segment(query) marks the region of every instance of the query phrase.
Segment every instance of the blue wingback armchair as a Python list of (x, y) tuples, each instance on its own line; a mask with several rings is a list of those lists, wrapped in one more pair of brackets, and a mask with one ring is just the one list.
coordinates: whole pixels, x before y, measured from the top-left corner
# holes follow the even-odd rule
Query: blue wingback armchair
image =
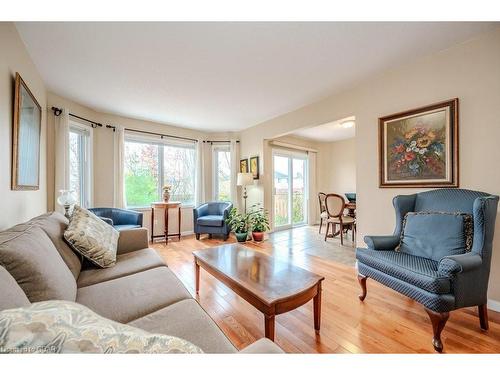
[[(487, 295), (495, 222), (499, 197), (482, 192), (462, 189), (439, 189), (411, 195), (396, 196), (393, 200), (396, 216), (396, 227), (392, 236), (367, 236), (363, 239), (369, 248), (358, 248), (356, 254), (358, 269), (358, 279), (363, 293), (359, 297), (362, 302), (366, 296), (366, 279), (371, 278), (415, 300), (423, 305), (430, 318), (433, 328), (433, 345), (436, 351), (443, 351), (441, 333), (449, 316), (450, 311), (464, 307), (478, 306), (480, 326), (483, 330), (488, 330), (487, 305)], [(454, 238), (447, 236), (453, 226), (452, 222), (465, 213), (468, 218), (472, 243), (468, 243), (469, 251), (462, 247), (463, 242), (459, 235)], [(417, 225), (407, 234), (408, 218), (417, 215), (421, 215)], [(400, 248), (407, 237), (412, 246), (404, 251)], [(429, 243), (439, 244), (429, 248)], [(447, 253), (447, 249), (454, 249)]]
[(130, 210), (115, 208), (108, 208), (100, 207), (98, 208), (90, 208), (89, 210), (119, 231), (129, 229), (138, 228), (142, 227), (143, 223), (143, 214), (139, 212)]
[(228, 217), (229, 213), (233, 206), (231, 202), (211, 202), (200, 205), (199, 207), (193, 209), (194, 231), (197, 239), (200, 240), (200, 235), (204, 233), (209, 234), (210, 238), (214, 234), (219, 234), (223, 235), (224, 240), (227, 240), (230, 232), (230, 228), (225, 221)]

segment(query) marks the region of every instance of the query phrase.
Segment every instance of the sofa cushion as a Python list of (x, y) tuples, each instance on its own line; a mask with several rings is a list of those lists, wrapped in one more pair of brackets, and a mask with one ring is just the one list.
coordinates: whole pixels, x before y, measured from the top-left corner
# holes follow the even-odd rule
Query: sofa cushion
[(90, 308), (102, 316), (122, 323), (126, 323), (184, 299), (192, 297), (173, 272), (166, 267), (159, 267), (153, 269), (92, 285), (78, 289), (76, 301)]
[(266, 338), (262, 338), (246, 347), (239, 352), (241, 354), (283, 354), (284, 352), (279, 346), (272, 341)]
[(107, 224), (91, 212), (78, 206), (75, 206), (67, 229), (64, 234), (64, 237), (72, 247), (72, 248), (94, 264), (102, 268), (112, 267), (116, 261), (116, 256), (119, 234), (113, 227)]
[(187, 341), (176, 337), (149, 333), (140, 329), (105, 319), (84, 306), (73, 302), (61, 301), (47, 301), (33, 304), (28, 307), (0, 311), (0, 335), (2, 342), (0, 353), (134, 353), (202, 353), (201, 349)]
[(30, 303), (25, 293), (6, 269), (0, 266), (0, 311), (6, 309), (29, 306)]
[(384, 273), (428, 291), (433, 293), (440, 294), (450, 293), (451, 289), (450, 278), (438, 274), (438, 262), (431, 259), (419, 257), (401, 252), (363, 249), (356, 250), (356, 257), (358, 261), (366, 265)]
[(78, 279), (77, 284), (79, 288), (114, 279), (126, 276), (143, 271), (157, 267), (164, 266), (166, 265), (158, 253), (154, 250), (148, 248), (127, 253), (117, 256), (117, 260), (115, 266), (103, 269), (94, 267), (89, 269), (82, 270)]
[(189, 341), (201, 348), (205, 353), (232, 353), (237, 351), (230, 341), (218, 327), (215, 323), (194, 299), (188, 299), (176, 303), (129, 323), (130, 325), (152, 333), (158, 333), (176, 336)]
[(445, 256), (462, 254), (471, 250), (473, 238), (473, 227), (472, 216), (469, 214), (453, 213), (421, 212), (410, 212), (405, 215), (400, 244), (397, 250), (405, 253), (434, 260), (439, 261)]
[(206, 226), (219, 227), (224, 225), (224, 220), (222, 215), (208, 215), (200, 217), (196, 220), (198, 225)]
[(68, 219), (60, 213), (56, 212), (52, 212), (33, 219), (44, 231), (51, 240), (66, 264), (77, 280), (82, 266), (81, 257), (64, 241), (64, 233), (69, 223)]
[(31, 302), (35, 302), (52, 299), (58, 299), (74, 301), (76, 296), (76, 280), (52, 242), (44, 231), (34, 223), (27, 223), (18, 225), (6, 231), (0, 233), (0, 263), (14, 278), (23, 290)]

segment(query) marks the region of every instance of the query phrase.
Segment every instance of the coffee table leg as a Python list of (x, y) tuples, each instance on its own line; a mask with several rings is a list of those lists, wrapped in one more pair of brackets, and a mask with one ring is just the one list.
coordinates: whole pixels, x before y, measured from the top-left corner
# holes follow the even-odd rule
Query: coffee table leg
[(199, 264), (198, 264), (195, 259), (195, 288), (196, 294), (199, 294), (200, 275), (200, 268)]
[(272, 341), (274, 341), (275, 329), (275, 315), (264, 315), (265, 319), (265, 337), (271, 340)]
[(316, 331), (320, 331), (321, 311), (321, 292), (322, 294), (321, 282), (319, 282), (318, 285), (318, 290), (316, 295), (313, 299), (314, 313), (314, 327)]

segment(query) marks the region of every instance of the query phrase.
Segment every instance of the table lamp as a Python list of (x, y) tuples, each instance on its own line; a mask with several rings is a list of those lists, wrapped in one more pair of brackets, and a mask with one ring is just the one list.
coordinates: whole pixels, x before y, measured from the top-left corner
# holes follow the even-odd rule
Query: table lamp
[(251, 173), (238, 173), (237, 176), (237, 186), (241, 186), (244, 187), (243, 200), (244, 198), (244, 206), (245, 212), (244, 210), (245, 214), (247, 209), (246, 201), (248, 197), (247, 193), (247, 189), (246, 186), (248, 185), (252, 185), (253, 183), (253, 174)]
[(65, 208), (65, 217), (69, 219), (71, 215), (70, 214), (70, 209), (76, 202), (76, 200), (73, 195), (73, 191), (69, 190), (61, 190), (59, 191), (60, 195), (57, 199), (57, 203)]

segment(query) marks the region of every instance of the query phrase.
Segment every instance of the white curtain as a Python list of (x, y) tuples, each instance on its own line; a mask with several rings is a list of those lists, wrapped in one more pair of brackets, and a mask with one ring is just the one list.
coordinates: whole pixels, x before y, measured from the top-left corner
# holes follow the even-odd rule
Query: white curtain
[(54, 127), (55, 125), (55, 199), (54, 203), (56, 212), (57, 211), (64, 213), (64, 208), (57, 203), (57, 199), (60, 194), (60, 190), (69, 190), (70, 173), (69, 152), (69, 113), (68, 109), (64, 108), (59, 116), (55, 116)]
[(206, 177), (205, 172), (205, 144), (202, 139), (198, 139), (196, 146), (196, 158), (197, 156), (196, 165), (196, 179), (195, 183), (196, 201), (196, 207), (205, 202), (206, 190), (205, 185), (205, 181)]
[(308, 198), (308, 205), (309, 209), (308, 218), (308, 225), (315, 225), (319, 217), (319, 212), (317, 194), (317, 179), (316, 172), (317, 154), (316, 152), (308, 151), (308, 187), (309, 191)]
[(125, 167), (124, 163), (125, 141), (125, 129), (121, 126), (116, 126), (114, 137), (115, 170), (115, 174), (114, 203), (114, 207), (121, 208), (126, 208), (125, 191), (124, 171)]
[(238, 193), (236, 184), (237, 180), (237, 175), (239, 171), (239, 159), (240, 161), (239, 143), (235, 140), (231, 140), (230, 143), (231, 170), (231, 175), (230, 179), (231, 183), (231, 201), (235, 207), (239, 207)]

